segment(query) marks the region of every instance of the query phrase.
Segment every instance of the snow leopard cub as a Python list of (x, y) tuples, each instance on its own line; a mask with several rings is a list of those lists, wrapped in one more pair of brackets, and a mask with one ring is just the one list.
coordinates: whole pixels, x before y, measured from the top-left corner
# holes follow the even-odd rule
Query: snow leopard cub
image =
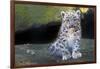
[(55, 41), (52, 43), (51, 44), (49, 48), (49, 51), (51, 55), (55, 57), (55, 59), (66, 60), (71, 59), (69, 58), (77, 59), (81, 57), (82, 57), (82, 53), (80, 51), (80, 47), (81, 33), (81, 27), (80, 22), (81, 24), (80, 16), (81, 12), (80, 14), (80, 10), (74, 11), (76, 10), (72, 10), (70, 11), (66, 11), (68, 12), (61, 11), (61, 15), (62, 21), (60, 29), (57, 37)]

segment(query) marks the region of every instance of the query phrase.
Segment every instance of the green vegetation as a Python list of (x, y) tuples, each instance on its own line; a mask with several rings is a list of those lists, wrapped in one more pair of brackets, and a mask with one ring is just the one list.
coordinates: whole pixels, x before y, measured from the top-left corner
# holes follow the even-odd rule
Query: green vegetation
[(22, 30), (27, 28), (33, 25), (34, 24), (38, 23), (39, 24), (47, 24), (48, 22), (55, 21), (60, 21), (61, 20), (60, 15), (60, 11), (64, 10), (64, 11), (75, 8), (73, 7), (66, 7), (52, 6), (38, 5), (24, 4), (16, 4), (15, 7), (15, 30), (17, 31), (18, 30)]

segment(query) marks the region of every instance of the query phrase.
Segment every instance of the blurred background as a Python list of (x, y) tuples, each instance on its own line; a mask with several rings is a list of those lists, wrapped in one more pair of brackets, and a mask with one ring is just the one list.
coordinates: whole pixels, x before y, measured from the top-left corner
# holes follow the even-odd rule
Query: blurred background
[(15, 43), (18, 44), (23, 43), (21, 44), (26, 43), (44, 43), (52, 41), (55, 37), (56, 39), (57, 34), (61, 24), (61, 18), (60, 13), (63, 9), (63, 11), (71, 10), (75, 10), (80, 9), (82, 13), (81, 21), (82, 31), (82, 37), (85, 38), (89, 38), (93, 39), (94, 33), (93, 34), (94, 30), (94, 23), (93, 25), (94, 21), (94, 15), (92, 9), (93, 11), (93, 8), (89, 8), (75, 7), (67, 7), (63, 6), (63, 7), (56, 6), (52, 6), (38, 5), (22, 4), (16, 4), (15, 7), (15, 36), (16, 40)]

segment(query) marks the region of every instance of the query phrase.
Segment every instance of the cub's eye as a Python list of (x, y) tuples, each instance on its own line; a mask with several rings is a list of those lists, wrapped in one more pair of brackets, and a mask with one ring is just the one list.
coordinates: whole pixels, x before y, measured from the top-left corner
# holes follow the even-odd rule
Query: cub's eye
[(67, 33), (68, 33), (68, 31), (64, 31)]
[(63, 42), (67, 41), (65, 40), (64, 38)]

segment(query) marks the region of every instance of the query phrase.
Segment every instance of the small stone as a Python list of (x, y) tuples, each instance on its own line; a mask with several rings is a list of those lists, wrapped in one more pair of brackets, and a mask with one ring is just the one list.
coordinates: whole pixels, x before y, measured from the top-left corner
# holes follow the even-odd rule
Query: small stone
[(27, 51), (26, 49), (26, 53), (30, 53), (30, 52), (29, 48)]
[(34, 55), (35, 53), (35, 52), (31, 50), (31, 55)]

